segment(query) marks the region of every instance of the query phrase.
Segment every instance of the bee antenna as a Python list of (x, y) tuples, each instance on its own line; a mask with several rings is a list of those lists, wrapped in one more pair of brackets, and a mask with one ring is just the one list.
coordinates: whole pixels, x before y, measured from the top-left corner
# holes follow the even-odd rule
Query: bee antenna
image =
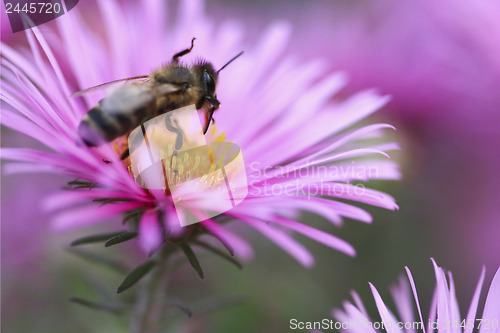
[(218, 73), (232, 62), (242, 55), (245, 52), (243, 51), (242, 51), (239, 53), (230, 60), (223, 66), (216, 72)]

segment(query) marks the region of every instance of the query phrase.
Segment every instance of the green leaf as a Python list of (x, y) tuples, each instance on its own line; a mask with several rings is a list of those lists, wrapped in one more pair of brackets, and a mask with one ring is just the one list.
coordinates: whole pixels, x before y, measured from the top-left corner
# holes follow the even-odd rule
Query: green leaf
[(118, 235), (123, 233), (123, 231), (117, 231), (119, 232), (115, 232), (103, 234), (99, 234), (86, 236), (75, 240), (70, 244), (70, 246), (74, 246), (93, 243), (102, 242), (106, 241)]
[(121, 274), (125, 273), (127, 271), (126, 267), (122, 264), (114, 260), (104, 257), (101, 255), (92, 253), (92, 252), (82, 250), (82, 249), (71, 248), (67, 251), (82, 258), (86, 260), (109, 268)]
[(242, 269), (243, 268), (241, 264), (235, 259), (231, 256), (224, 252), (216, 248), (209, 244), (199, 240), (194, 240), (193, 243), (219, 256), (233, 264), (240, 269)]
[(88, 188), (90, 190), (97, 186), (97, 183), (93, 183), (89, 185), (84, 185), (74, 186), (73, 189), (83, 189)]
[(139, 266), (129, 273), (117, 289), (117, 294), (118, 294), (126, 290), (131, 287), (147, 274), (156, 264), (156, 262), (152, 260), (150, 260)]
[(183, 312), (189, 317), (190, 317), (194, 314), (193, 313), (190, 307), (183, 303), (177, 300), (168, 300), (167, 303), (168, 304), (173, 306), (177, 308)]
[(114, 314), (119, 314), (128, 308), (124, 305), (116, 304), (112, 304), (92, 301), (76, 297), (73, 297), (69, 299), (70, 302), (81, 305), (94, 310), (99, 311), (103, 311), (108, 312)]
[(107, 240), (104, 246), (107, 247), (121, 243), (125, 242), (134, 238), (137, 237), (137, 232), (122, 232), (122, 233), (115, 235), (111, 238)]
[(94, 183), (92, 182), (80, 180), (76, 180), (68, 182), (69, 185), (90, 185)]
[(200, 264), (196, 256), (190, 247), (187, 243), (181, 243), (180, 246), (186, 256), (187, 257), (190, 264), (197, 273), (202, 280), (204, 278), (204, 274)]
[(109, 287), (108, 281), (102, 278), (102, 274), (86, 273), (85, 274), (81, 274), (80, 278), (86, 287), (89, 287), (92, 291), (94, 295), (99, 295), (103, 302), (115, 303), (116, 299), (116, 295), (113, 289)]
[(87, 181), (79, 180), (78, 179), (73, 181), (68, 182), (68, 186), (69, 184), (71, 188), (76, 189), (86, 188), (91, 189), (98, 185), (97, 183)]
[(124, 218), (123, 219), (122, 224), (126, 224), (129, 220), (133, 219), (133, 223), (134, 221), (137, 225), (141, 217), (144, 213), (146, 209), (143, 207), (138, 207), (138, 208), (131, 210), (124, 214)]
[(95, 199), (92, 201), (102, 203), (103, 205), (108, 204), (120, 202), (128, 202), (135, 201), (134, 199), (126, 198), (105, 198), (101, 199)]

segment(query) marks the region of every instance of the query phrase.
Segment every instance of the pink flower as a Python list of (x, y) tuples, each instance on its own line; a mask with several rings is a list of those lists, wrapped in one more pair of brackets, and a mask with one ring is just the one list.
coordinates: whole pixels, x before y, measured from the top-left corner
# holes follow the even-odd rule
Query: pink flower
[[(432, 259), (436, 280), (436, 285), (433, 298), (430, 307), (430, 312), (427, 318), (423, 317), (415, 283), (409, 269), (405, 267), (409, 281), (409, 285), (402, 276), (397, 286), (390, 289), (397, 311), (397, 316), (389, 310), (375, 287), (370, 282), (370, 286), (381, 320), (372, 322), (357, 292), (352, 293), (354, 303), (345, 301), (342, 309), (333, 310), (333, 317), (345, 326), (344, 332), (379, 332), (384, 330), (388, 332), (415, 332), (419, 331), (432, 333), (436, 332), (470, 333), (477, 329), (479, 333), (493, 333), (500, 332), (500, 326), (498, 321), (500, 316), (500, 267), (497, 271), (490, 286), (485, 303), (482, 316), (477, 315), (478, 306), (486, 269), (483, 268), (466, 316), (461, 316), (455, 292), (455, 288), (451, 272), (447, 272)], [(413, 309), (412, 294), (418, 311), (418, 317), (416, 317)], [(381, 322), (385, 328), (379, 329)]]
[[(2, 44), (3, 87), (2, 98), (6, 106), (1, 119), (3, 124), (34, 138), (53, 150), (51, 154), (34, 149), (2, 148), (2, 158), (15, 161), (5, 166), (6, 173), (45, 172), (69, 175), (94, 185), (89, 189), (74, 189), (49, 195), (43, 202), (45, 208), (55, 212), (52, 225), (60, 230), (84, 226), (125, 214), (135, 213), (140, 220), (137, 227), (140, 245), (149, 254), (166, 241), (184, 241), (202, 231), (213, 235), (232, 252), (245, 259), (252, 255), (252, 247), (238, 234), (241, 230), (230, 231), (220, 222), (229, 220), (255, 228), (307, 267), (315, 263), (311, 253), (292, 237), (294, 231), (349, 255), (356, 253), (350, 244), (305, 222), (299, 222), (301, 212), (317, 213), (339, 227), (344, 217), (371, 223), (371, 216), (362, 209), (338, 199), (364, 203), (388, 209), (397, 209), (394, 199), (386, 194), (354, 183), (371, 179), (399, 180), (399, 171), (385, 151), (398, 148), (397, 144), (385, 142), (380, 132), (393, 126), (382, 123), (353, 129), (356, 123), (384, 105), (389, 99), (371, 90), (363, 91), (343, 100), (333, 98), (347, 83), (344, 73), (328, 73), (322, 61), (303, 62), (283, 52), (291, 36), (290, 26), (284, 22), (277, 22), (264, 30), (256, 43), (250, 43), (244, 39), (245, 28), (237, 21), (223, 21), (217, 24), (204, 14), (203, 1), (182, 1), (174, 22), (168, 22), (164, 15), (172, 8), (161, 1), (132, 2), (123, 5), (116, 1), (98, 2), (101, 19), (89, 27), (77, 8), (56, 20), (58, 27), (52, 34), (42, 33), (36, 28), (26, 31), (31, 50), (17, 50)], [(193, 35), (197, 38), (193, 52), (181, 59), (188, 63), (201, 56), (220, 66), (242, 49), (246, 53), (221, 73), (217, 92), (223, 106), (215, 115), (218, 132), (212, 131), (207, 138), (214, 140), (222, 135), (241, 147), (247, 167), (249, 194), (245, 201), (224, 215), (184, 228), (179, 226), (170, 195), (162, 191), (147, 191), (138, 187), (110, 143), (96, 149), (83, 146), (76, 132), (81, 118), (105, 93), (94, 92), (81, 99), (68, 98), (73, 92), (111, 80), (147, 73), (169, 59), (176, 52), (187, 47)], [(94, 200), (115, 199), (113, 203), (97, 206)]]

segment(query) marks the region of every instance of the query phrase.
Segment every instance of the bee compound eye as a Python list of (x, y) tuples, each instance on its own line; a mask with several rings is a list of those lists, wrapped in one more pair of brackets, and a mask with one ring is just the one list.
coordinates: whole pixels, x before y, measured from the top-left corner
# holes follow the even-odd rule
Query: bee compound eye
[(207, 89), (207, 93), (209, 96), (213, 96), (215, 92), (215, 81), (213, 77), (209, 74), (206, 72), (204, 74), (204, 80), (206, 83)]

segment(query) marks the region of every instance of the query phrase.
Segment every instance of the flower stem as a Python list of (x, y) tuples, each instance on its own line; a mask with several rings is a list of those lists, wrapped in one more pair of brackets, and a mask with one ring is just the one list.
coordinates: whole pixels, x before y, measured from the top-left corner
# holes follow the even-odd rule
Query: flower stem
[(168, 281), (167, 277), (168, 269), (168, 258), (169, 252), (164, 249), (160, 253), (157, 266), (146, 283), (142, 285), (138, 293), (135, 306), (134, 313), (130, 327), (130, 333), (157, 333), (159, 329), (159, 323), (160, 315), (164, 306), (164, 302)]

